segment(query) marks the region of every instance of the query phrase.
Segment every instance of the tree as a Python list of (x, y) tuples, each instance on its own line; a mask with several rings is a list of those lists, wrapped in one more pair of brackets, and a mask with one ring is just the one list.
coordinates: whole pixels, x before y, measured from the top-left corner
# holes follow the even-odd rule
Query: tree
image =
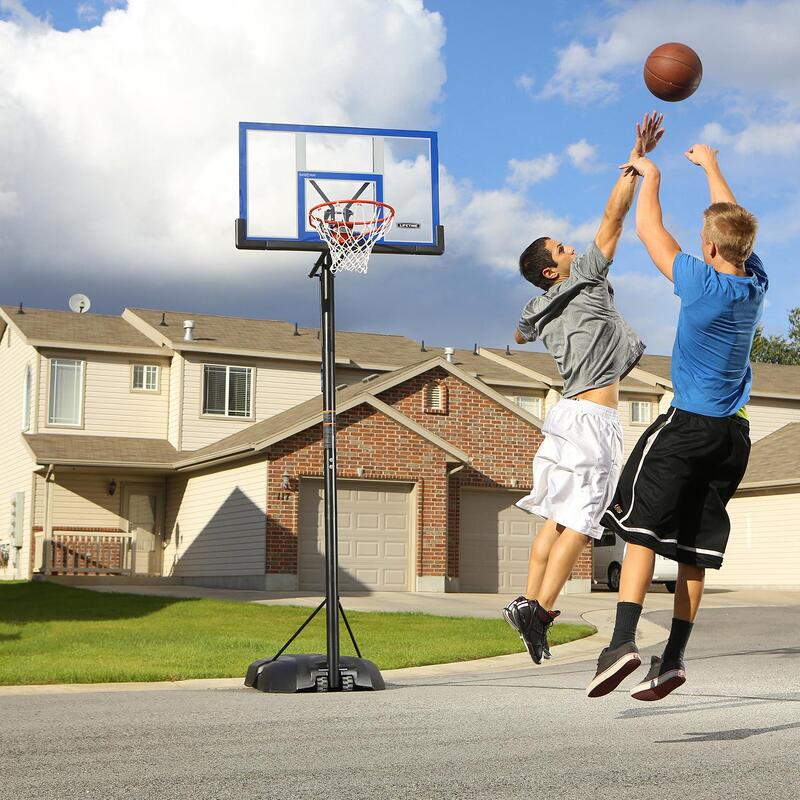
[(751, 354), (751, 360), (755, 362), (791, 365), (800, 365), (800, 306), (790, 310), (788, 317), (789, 325), (789, 332), (787, 337), (776, 335), (765, 336), (763, 332), (763, 326), (758, 326), (755, 333)]

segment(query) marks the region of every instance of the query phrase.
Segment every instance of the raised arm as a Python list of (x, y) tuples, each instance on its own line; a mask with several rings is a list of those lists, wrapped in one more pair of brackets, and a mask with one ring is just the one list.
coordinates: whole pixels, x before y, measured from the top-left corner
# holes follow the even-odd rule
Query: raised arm
[(675, 257), (681, 249), (674, 237), (667, 231), (663, 224), (659, 193), (661, 176), (657, 166), (646, 158), (635, 158), (622, 167), (632, 166), (639, 174), (644, 176), (637, 203), (636, 218), (636, 231), (656, 266), (669, 280), (673, 280), (672, 268)]
[(736, 199), (721, 171), (716, 156), (718, 151), (705, 144), (695, 144), (684, 154), (692, 163), (702, 167), (705, 171), (710, 191), (710, 203), (726, 202), (736, 204)]
[[(620, 175), (608, 199), (600, 226), (595, 239), (596, 245), (607, 259), (613, 259), (617, 245), (622, 233), (624, 220), (631, 207), (635, 193), (638, 176), (633, 170), (624, 170)], [(654, 148), (665, 132), (661, 126), (663, 115), (654, 114), (645, 116), (641, 124), (636, 125), (636, 140), (630, 155), (631, 160), (643, 156)]]

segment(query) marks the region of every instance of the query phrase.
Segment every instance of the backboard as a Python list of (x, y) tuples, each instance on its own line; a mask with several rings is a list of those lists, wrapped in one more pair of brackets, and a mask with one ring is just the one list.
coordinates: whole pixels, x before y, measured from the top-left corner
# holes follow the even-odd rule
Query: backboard
[(242, 249), (321, 251), (326, 247), (309, 223), (308, 212), (313, 206), (326, 201), (360, 199), (387, 203), (395, 208), (395, 221), (386, 238), (377, 242), (372, 252), (441, 255), (444, 251), (444, 230), (439, 218), (438, 143), (436, 132), (382, 129), (241, 122), (239, 126), (240, 178), (240, 212), (236, 224), (236, 247)]

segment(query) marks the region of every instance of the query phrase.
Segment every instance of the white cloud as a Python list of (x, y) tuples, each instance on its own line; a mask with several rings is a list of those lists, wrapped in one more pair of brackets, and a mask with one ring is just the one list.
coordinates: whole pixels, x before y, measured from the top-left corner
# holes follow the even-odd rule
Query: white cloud
[[(0, 21), (0, 176), (5, 214), (0, 217), (0, 274), (10, 276), (14, 270), (68, 274), (125, 269), (144, 278), (218, 274), (223, 263), (245, 270), (263, 262), (263, 255), (233, 252), (232, 225), (238, 210), (238, 122), (242, 120), (419, 128), (430, 127), (445, 77), (442, 53), (445, 32), (441, 16), (427, 11), (420, 0), (387, 0), (366, 10), (365, 0), (341, 0), (334, 15), (323, 0), (300, 3), (265, 3), (259, 0), (193, 0), (190, 10), (184, 0), (131, 0), (126, 8), (108, 10), (95, 28), (60, 32), (29, 14), (17, 0), (0, 0), (11, 18)], [(381, 80), (376, 84), (373, 71), (364, 64), (381, 63)]]
[(565, 151), (574, 167), (583, 172), (589, 173), (601, 171), (604, 165), (598, 163), (597, 158), (597, 146), (589, 144), (586, 139), (582, 139), (577, 142), (568, 145)]
[(557, 155), (550, 153), (537, 158), (523, 161), (514, 159), (510, 160), (508, 164), (510, 171), (507, 182), (516, 189), (523, 191), (529, 186), (547, 179), (555, 175), (558, 171), (561, 160)]
[(100, 19), (100, 15), (95, 5), (90, 2), (80, 2), (76, 9), (76, 14), (79, 20), (86, 22), (92, 22)]
[(756, 154), (761, 155), (790, 155), (800, 150), (800, 122), (788, 121), (779, 121), (770, 123), (752, 122), (736, 133), (732, 133), (719, 123), (713, 122), (706, 125), (701, 132), (701, 140), (716, 145), (732, 146), (735, 152), (747, 156)]
[(532, 91), (533, 87), (535, 84), (535, 80), (531, 74), (524, 73), (519, 75), (515, 81), (515, 86), (521, 89), (530, 96), (533, 96)]
[[(635, 3), (608, 3), (612, 9), (623, 9), (596, 24), (592, 44), (575, 40), (558, 52), (558, 62), (555, 72), (542, 91), (542, 97), (560, 97), (566, 101), (580, 103), (611, 100), (619, 96), (619, 80), (623, 75), (640, 70), (648, 53), (659, 44), (669, 41), (683, 41), (697, 51), (704, 65), (704, 79), (700, 91), (706, 93), (722, 89), (749, 92), (766, 93), (800, 108), (800, 84), (797, 80), (797, 32), (800, 28), (800, 4), (793, 0), (766, 0), (736, 4), (723, 0), (641, 0)], [(751, 59), (742, 56), (746, 53), (759, 54)]]

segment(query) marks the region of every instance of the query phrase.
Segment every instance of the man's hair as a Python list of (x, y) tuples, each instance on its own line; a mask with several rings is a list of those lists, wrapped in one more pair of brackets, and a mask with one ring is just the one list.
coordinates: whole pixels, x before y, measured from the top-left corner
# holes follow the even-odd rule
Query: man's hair
[(707, 242), (713, 242), (722, 258), (733, 264), (743, 263), (748, 259), (752, 252), (758, 226), (757, 218), (742, 207), (733, 203), (720, 202), (710, 205), (704, 212), (703, 238)]
[(520, 273), (525, 279), (541, 289), (547, 290), (556, 280), (544, 277), (542, 273), (545, 268), (554, 268), (558, 266), (545, 246), (549, 238), (545, 236), (537, 239), (530, 244), (521, 255), (519, 261)]

